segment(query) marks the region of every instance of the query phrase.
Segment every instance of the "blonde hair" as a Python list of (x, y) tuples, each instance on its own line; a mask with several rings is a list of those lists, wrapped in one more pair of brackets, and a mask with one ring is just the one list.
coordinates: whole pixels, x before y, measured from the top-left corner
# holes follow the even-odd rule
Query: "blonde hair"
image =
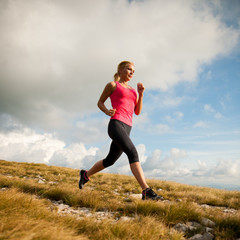
[(120, 79), (120, 70), (124, 69), (127, 65), (134, 65), (132, 62), (128, 61), (122, 61), (118, 66), (117, 71), (114, 75), (114, 81), (119, 81)]

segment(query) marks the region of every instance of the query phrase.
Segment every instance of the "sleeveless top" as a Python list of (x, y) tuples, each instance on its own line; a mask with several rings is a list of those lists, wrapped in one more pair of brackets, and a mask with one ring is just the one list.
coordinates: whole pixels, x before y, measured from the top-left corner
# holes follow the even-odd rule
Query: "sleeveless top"
[(116, 83), (116, 88), (112, 94), (110, 96), (111, 102), (113, 109), (116, 109), (115, 115), (110, 118), (112, 119), (116, 119), (121, 121), (130, 126), (132, 126), (132, 120), (135, 107), (137, 98), (137, 94), (135, 90), (123, 87), (117, 80)]

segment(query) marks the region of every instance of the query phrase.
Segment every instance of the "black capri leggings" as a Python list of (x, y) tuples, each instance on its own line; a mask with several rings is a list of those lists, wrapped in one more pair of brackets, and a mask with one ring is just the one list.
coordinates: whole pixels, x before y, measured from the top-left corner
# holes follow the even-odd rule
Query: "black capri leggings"
[(115, 119), (111, 119), (108, 126), (108, 133), (111, 139), (113, 140), (110, 147), (110, 150), (107, 156), (103, 161), (103, 165), (105, 169), (106, 168), (114, 164), (124, 151), (128, 157), (129, 161), (130, 164), (135, 162), (139, 162), (138, 154), (136, 149), (129, 136), (132, 127), (120, 121)]

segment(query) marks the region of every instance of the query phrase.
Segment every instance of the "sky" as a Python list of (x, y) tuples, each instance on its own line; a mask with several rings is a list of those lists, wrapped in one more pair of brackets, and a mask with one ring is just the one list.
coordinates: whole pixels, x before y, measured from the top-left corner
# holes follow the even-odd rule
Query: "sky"
[[(129, 84), (136, 89), (137, 82), (142, 82), (145, 87), (143, 109), (141, 115), (134, 117), (131, 137), (137, 148), (145, 176), (149, 179), (158, 179), (194, 185), (240, 190), (240, 0), (169, 0), (91, 0), (87, 1), (65, 0), (0, 0), (0, 159), (11, 161), (41, 163), (78, 169), (88, 169), (97, 161), (106, 157), (111, 141), (107, 133), (108, 117), (98, 109), (97, 102), (106, 84), (111, 81), (119, 63), (125, 59), (135, 63), (135, 73)], [(132, 175), (127, 158), (124, 153), (114, 166), (104, 170), (106, 172)], [(105, 103), (111, 109), (110, 100)]]

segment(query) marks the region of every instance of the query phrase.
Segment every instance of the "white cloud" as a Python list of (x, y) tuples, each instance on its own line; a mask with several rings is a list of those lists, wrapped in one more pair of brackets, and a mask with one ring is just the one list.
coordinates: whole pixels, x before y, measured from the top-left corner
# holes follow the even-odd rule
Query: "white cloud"
[(154, 151), (151, 156), (149, 156), (146, 160), (143, 165), (143, 169), (148, 170), (146, 171), (159, 169), (162, 171), (171, 171), (179, 167), (180, 166), (180, 162), (177, 161), (180, 159), (182, 159), (187, 157), (187, 154), (185, 150), (174, 148), (173, 147), (170, 151), (170, 155), (165, 157), (162, 160), (162, 152), (158, 149), (154, 150)]
[(210, 104), (205, 104), (204, 106), (204, 110), (208, 112), (214, 113), (215, 111)]
[(98, 148), (94, 147), (87, 149), (83, 143), (69, 145), (68, 147), (64, 141), (58, 139), (56, 135), (52, 134), (40, 134), (28, 128), (24, 128), (6, 133), (0, 133), (0, 150), (1, 154), (0, 158), (3, 159), (13, 161), (42, 163), (54, 165), (59, 166), (63, 166), (75, 168), (80, 168), (85, 166), (89, 166), (90, 160), (97, 155)]
[[(146, 162), (142, 165), (146, 176), (150, 178), (154, 178), (166, 180), (170, 180), (188, 184), (192, 184), (212, 186), (227, 186), (228, 188), (235, 187), (240, 188), (239, 181), (240, 183), (240, 160), (222, 159), (212, 163), (211, 165), (206, 162), (207, 161), (199, 160), (198, 159), (196, 167), (191, 167), (185, 164), (184, 165), (182, 160), (187, 159), (188, 155), (184, 149), (178, 149), (174, 148), (170, 150), (169, 155), (164, 157), (160, 150), (155, 150), (152, 155), (147, 158)], [(206, 152), (205, 159), (209, 157), (214, 157), (214, 155), (208, 154)]]
[(163, 100), (163, 105), (166, 107), (176, 107), (180, 105), (185, 99), (184, 97), (174, 97), (176, 98), (172, 97), (168, 97), (164, 99)]
[[(129, 59), (135, 62), (136, 68), (136, 74), (132, 84), (136, 85), (136, 81), (143, 81), (147, 88), (166, 90), (182, 81), (194, 81), (201, 68), (201, 64), (207, 64), (220, 55), (228, 54), (237, 44), (239, 33), (234, 29), (222, 24), (220, 18), (214, 16), (212, 9), (206, 2), (187, 1), (183, 4), (177, 1), (167, 2), (162, 0), (138, 1), (116, 1), (108, 0), (100, 1), (94, 0), (85, 2), (72, 0), (68, 1), (34, 1), (14, 0), (1, 2), (0, 23), (1, 34), (0, 39), (0, 59), (1, 63), (0, 70), (1, 87), (0, 94), (0, 102), (1, 112), (7, 113), (19, 119), (24, 123), (36, 125), (49, 130), (53, 127), (62, 128), (79, 115), (84, 115), (96, 111), (96, 103), (105, 84), (111, 80), (118, 63), (124, 59)], [(181, 99), (166, 99), (164, 104), (176, 105)]]
[(222, 118), (222, 115), (221, 114), (217, 112), (218, 113), (215, 113), (214, 117), (218, 119)]
[(142, 164), (146, 162), (147, 156), (145, 155), (146, 149), (145, 145), (143, 144), (139, 144), (137, 147), (138, 154), (139, 156), (139, 160)]
[[(159, 124), (150, 124), (153, 111), (165, 108), (175, 108), (181, 104), (192, 100), (183, 95), (175, 96), (170, 90), (180, 82), (194, 83), (203, 67), (220, 57), (231, 53), (238, 43), (239, 37), (239, 29), (233, 25), (229, 26), (221, 21), (225, 17), (223, 2), (216, 8), (216, 1), (186, 1), (182, 2), (176, 1), (155, 0), (143, 1), (105, 0), (101, 1), (96, 0), (84, 1), (71, 0), (67, 1), (57, 0), (28, 1), (22, 0), (0, 1), (0, 114), (0, 157), (9, 160), (42, 162), (72, 167), (90, 167), (92, 163), (104, 157), (108, 150), (105, 143), (109, 141), (106, 131), (109, 118), (103, 115), (100, 117), (94, 112), (98, 111), (96, 104), (105, 84), (111, 80), (119, 62), (126, 59), (135, 62), (136, 73), (131, 83), (134, 87), (138, 81), (143, 82), (148, 90), (145, 98), (151, 105), (144, 105), (144, 114), (134, 120), (136, 125), (140, 130), (144, 129), (149, 133), (169, 133), (171, 129), (169, 125), (161, 123), (162, 116), (153, 119)], [(168, 177), (183, 179), (183, 176), (194, 176), (194, 171), (187, 166), (181, 166), (181, 160), (188, 157), (180, 150), (171, 150), (168, 156), (163, 156), (162, 150), (156, 149), (148, 155), (144, 145), (138, 145), (141, 160), (150, 176)], [(129, 172), (128, 160), (123, 156), (111, 170)], [(217, 118), (223, 117), (210, 103), (203, 106), (205, 114)], [(168, 116), (168, 123), (181, 120), (185, 114), (181, 112), (163, 114)], [(232, 100), (230, 92), (221, 99), (222, 107), (226, 108)], [(193, 125), (197, 128), (205, 128), (209, 125), (202, 120)], [(210, 168), (203, 169), (203, 162), (201, 168), (203, 176), (212, 172)], [(101, 140), (101, 148), (90, 147)], [(166, 95), (160, 97), (159, 90), (167, 91)], [(219, 163), (217, 168), (220, 173), (224, 163)], [(213, 77), (210, 69), (206, 77)], [(230, 162), (237, 168), (238, 162)], [(195, 173), (200, 169), (199, 165)]]
[(223, 116), (213, 108), (212, 107), (210, 104), (205, 104), (204, 106), (204, 110), (206, 113), (210, 113), (213, 114), (214, 117), (218, 119), (219, 119)]
[(94, 147), (90, 147), (88, 150), (83, 143), (79, 143), (81, 144), (73, 144), (70, 146), (66, 148), (62, 148), (54, 152), (53, 156), (49, 160), (49, 164), (53, 165), (64, 166), (68, 167), (81, 169), (82, 168), (86, 168), (90, 167), (91, 162), (93, 165), (95, 158), (96, 154), (98, 150), (98, 148)]
[(167, 122), (172, 123), (173, 123), (182, 119), (184, 115), (182, 112), (174, 112), (173, 116), (169, 115), (165, 116), (164, 118)]
[[(42, 163), (58, 166), (62, 166), (80, 169), (84, 168), (88, 169), (97, 161), (105, 158), (109, 149), (109, 145), (105, 145), (101, 149), (94, 147), (87, 148), (84, 143), (72, 144), (68, 146), (56, 136), (52, 134), (40, 134), (30, 129), (25, 128), (21, 130), (15, 130), (4, 134), (0, 133), (0, 150), (1, 154), (0, 158), (5, 160), (31, 162)], [(137, 148), (142, 166), (146, 177), (176, 181), (189, 184), (211, 185), (216, 184), (229, 184), (233, 183), (237, 186), (240, 180), (240, 160), (222, 159), (210, 165), (205, 160), (197, 160), (198, 164), (194, 168), (183, 163), (188, 158), (188, 154), (184, 149), (172, 148), (168, 155), (163, 155), (161, 150), (156, 149), (149, 155), (144, 144), (139, 144)], [(119, 160), (112, 166), (106, 169), (105, 172), (115, 172), (121, 174), (131, 174), (128, 159), (124, 153)], [(214, 155), (206, 152), (204, 158), (214, 157)]]
[(183, 118), (184, 114), (181, 112), (175, 112), (175, 114), (177, 118), (178, 120), (179, 118), (179, 120)]
[(169, 131), (169, 126), (165, 124), (157, 124), (154, 128), (154, 130), (155, 128), (154, 133), (161, 134), (165, 133)]
[(208, 124), (206, 122), (202, 121), (199, 121), (192, 126), (195, 128), (208, 128)]
[(30, 129), (26, 128), (20, 131), (16, 131), (10, 132), (6, 134), (0, 133), (0, 146), (1, 158), (3, 159), (15, 161), (25, 161), (43, 163), (48, 163), (54, 152), (60, 149), (64, 148), (65, 144), (60, 140), (59, 140), (52, 134), (38, 134), (34, 131)]

